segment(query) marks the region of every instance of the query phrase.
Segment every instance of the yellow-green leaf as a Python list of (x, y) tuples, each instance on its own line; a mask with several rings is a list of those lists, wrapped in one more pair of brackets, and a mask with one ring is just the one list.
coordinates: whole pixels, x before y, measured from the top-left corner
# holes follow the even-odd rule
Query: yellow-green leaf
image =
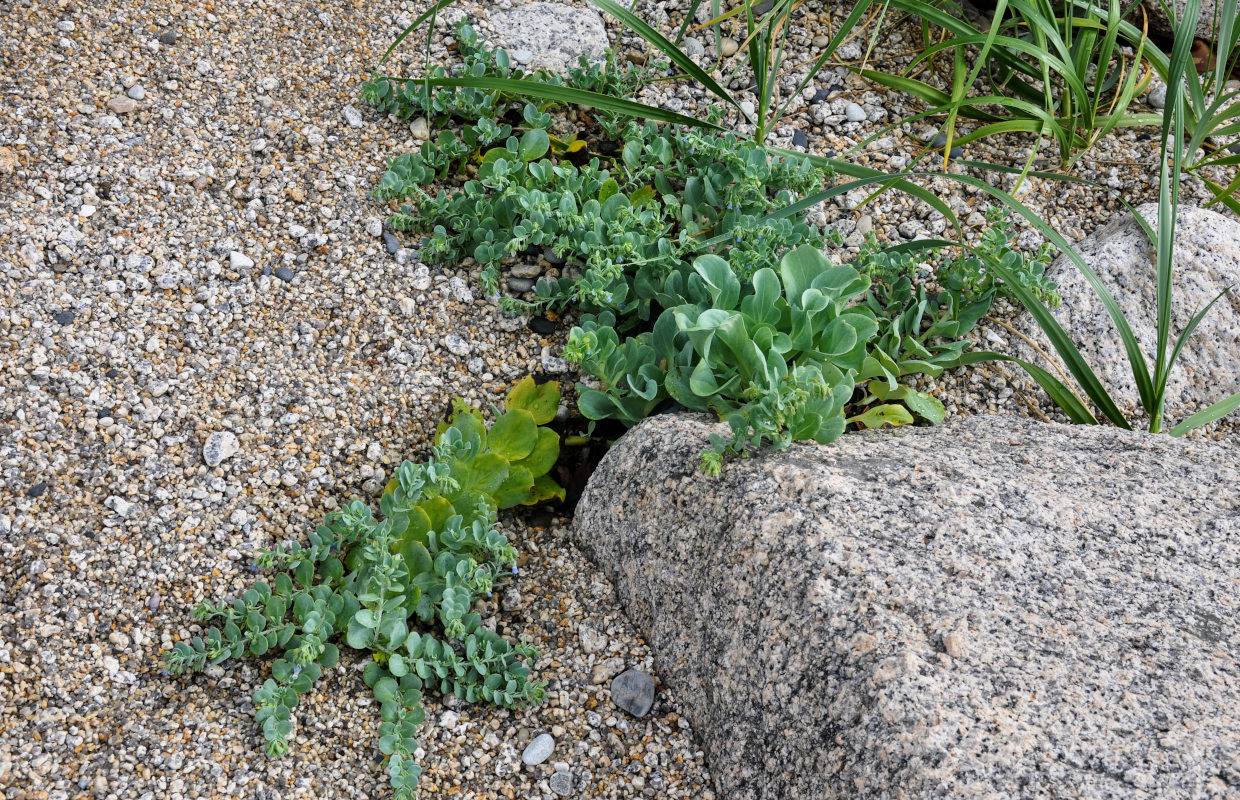
[(508, 395), (506, 408), (510, 410), (519, 409), (529, 412), (536, 424), (545, 425), (553, 419), (558, 409), (560, 397), (559, 383), (551, 381), (538, 385), (532, 376), (528, 376), (516, 384)]

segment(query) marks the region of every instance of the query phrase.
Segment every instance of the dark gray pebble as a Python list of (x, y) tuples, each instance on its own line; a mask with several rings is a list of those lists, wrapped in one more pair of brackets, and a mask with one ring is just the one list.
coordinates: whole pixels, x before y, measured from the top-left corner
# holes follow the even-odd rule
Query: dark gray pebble
[(526, 326), (532, 331), (543, 335), (552, 334), (555, 330), (555, 324), (545, 318), (536, 316), (531, 318)]
[(274, 272), (275, 276), (285, 282), (290, 282), (294, 279), (294, 274), (293, 270), (284, 266), (275, 268)]
[(400, 247), (400, 241), (391, 233), (384, 230), (382, 236), (385, 247), (389, 254), (395, 254)]
[(174, 44), (179, 38), (178, 33), (174, 30), (165, 30), (159, 35), (158, 40), (161, 44), (168, 45)]
[(60, 325), (68, 325), (73, 323), (75, 319), (75, 312), (71, 311), (63, 311), (56, 314), (53, 318), (56, 323)]
[(794, 130), (792, 137), (792, 142), (794, 146), (805, 148), (808, 144), (807, 138), (804, 133), (798, 130)]
[(47, 488), (47, 482), (39, 482), (27, 490), (27, 497), (36, 498), (44, 494)]
[(611, 684), (611, 697), (616, 706), (636, 717), (642, 717), (650, 711), (655, 697), (655, 684), (653, 678), (645, 672), (634, 669), (629, 669), (617, 676)]

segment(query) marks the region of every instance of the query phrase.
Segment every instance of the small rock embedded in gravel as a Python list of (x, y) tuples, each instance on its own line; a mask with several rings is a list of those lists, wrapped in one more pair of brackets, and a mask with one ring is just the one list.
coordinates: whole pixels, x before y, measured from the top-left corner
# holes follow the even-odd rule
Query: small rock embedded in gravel
[(254, 266), (255, 262), (245, 254), (239, 251), (230, 251), (230, 265), (235, 270), (247, 269)]
[(208, 466), (214, 467), (237, 453), (239, 449), (239, 442), (236, 435), (229, 431), (218, 431), (211, 433), (203, 447), (203, 458)]
[(352, 127), (357, 128), (363, 127), (364, 119), (360, 112), (350, 104), (342, 108), (342, 114), (347, 124)]
[(384, 231), (383, 228), (383, 221), (377, 218), (369, 218), (366, 223), (366, 232), (371, 236), (377, 238), (381, 237)]
[(808, 146), (808, 141), (806, 136), (801, 130), (794, 130), (792, 137), (792, 142), (794, 146), (800, 147), (804, 148)]
[(467, 356), (472, 352), (473, 348), (471, 344), (459, 335), (455, 333), (450, 333), (444, 339), (444, 346), (453, 354), (459, 356)]
[(53, 319), (58, 325), (68, 325), (73, 323), (75, 319), (75, 312), (71, 311), (63, 311), (56, 314)]
[(863, 107), (856, 103), (850, 102), (845, 106), (844, 113), (846, 119), (852, 122), (860, 122), (867, 119), (867, 115)]
[(871, 216), (867, 214), (868, 215), (862, 215), (857, 221), (855, 229), (856, 232), (863, 235), (870, 233), (873, 229), (873, 221)]
[(472, 292), (465, 280), (459, 277), (452, 277), (449, 281), (449, 288), (453, 298), (462, 303), (472, 303), (474, 299)]
[(682, 46), (683, 52), (692, 57), (701, 56), (705, 54), (705, 48), (696, 37), (686, 37), (683, 41)]
[(108, 497), (105, 501), (104, 505), (115, 512), (118, 516), (127, 517), (131, 515), (137, 506), (121, 497), (113, 495)]
[(424, 117), (418, 117), (410, 122), (410, 131), (414, 138), (421, 141), (429, 140), (430, 133), (428, 120)]
[(400, 247), (400, 243), (396, 236), (389, 232), (383, 231), (381, 229), (381, 233), (384, 245), (388, 253), (394, 255)]
[(818, 89), (813, 96), (811, 102), (814, 104), (818, 104), (826, 101), (831, 96), (832, 90), (823, 88), (825, 89)]
[(161, 44), (168, 45), (175, 44), (179, 37), (177, 31), (169, 29), (164, 31), (159, 35), (158, 40)]
[(32, 498), (36, 498), (44, 494), (47, 488), (47, 484), (45, 481), (41, 481), (32, 486), (27, 490), (26, 495)]
[(720, 52), (723, 57), (729, 57), (735, 54), (739, 48), (739, 44), (734, 39), (728, 38), (723, 38), (720, 43)]
[(550, 788), (559, 796), (568, 796), (574, 791), (574, 780), (571, 772), (565, 771), (557, 771), (551, 777), (549, 781)]
[(107, 102), (107, 108), (117, 114), (126, 114), (134, 111), (137, 107), (137, 102), (132, 98), (125, 96), (115, 96)]
[(634, 669), (629, 669), (617, 676), (611, 684), (611, 694), (613, 702), (620, 708), (633, 716), (642, 717), (650, 711), (655, 697), (655, 684), (653, 678), (645, 672)]
[(554, 332), (556, 327), (554, 323), (540, 316), (535, 316), (530, 319), (526, 326), (533, 332), (543, 335), (548, 335)]
[(145, 96), (144, 88), (139, 84), (135, 84), (127, 89), (127, 95), (128, 97), (136, 101), (143, 100)]
[(274, 275), (281, 280), (285, 282), (291, 282), (295, 275), (294, 271), (288, 267), (282, 266), (276, 268), (274, 271)]
[(816, 35), (811, 41), (812, 46), (819, 49), (825, 48), (830, 42), (829, 36), (821, 35)]
[(550, 734), (542, 733), (533, 739), (524, 750), (521, 757), (522, 762), (529, 766), (535, 766), (544, 762), (551, 756), (555, 746), (555, 740)]
[(533, 290), (536, 285), (534, 279), (509, 277), (506, 282), (510, 291), (520, 294)]

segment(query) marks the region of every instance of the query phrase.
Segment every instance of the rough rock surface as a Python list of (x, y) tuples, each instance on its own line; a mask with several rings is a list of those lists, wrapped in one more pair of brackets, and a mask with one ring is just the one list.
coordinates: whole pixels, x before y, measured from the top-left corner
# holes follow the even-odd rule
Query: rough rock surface
[(607, 31), (599, 14), (595, 11), (552, 2), (533, 2), (494, 12), (489, 16), (489, 26), (495, 33), (495, 43), (505, 48), (516, 63), (526, 69), (545, 68), (559, 73), (577, 66), (581, 56), (593, 59), (604, 56), (608, 43)]
[[(1151, 32), (1162, 37), (1171, 38), (1173, 33), (1172, 22), (1161, 0), (1143, 0), (1141, 5), (1147, 13)], [(1200, 9), (1195, 37), (1214, 42), (1216, 24), (1215, 20), (1218, 9), (1215, 0), (1201, 0)], [(1178, 17), (1182, 16), (1186, 9), (1186, 0), (1172, 0), (1168, 3)], [(1137, 25), (1141, 25), (1141, 17), (1137, 9), (1129, 18)]]
[[(1203, 208), (1182, 207), (1177, 221), (1173, 302), (1172, 345), (1192, 316), (1223, 289), (1240, 283), (1240, 223)], [(1104, 281), (1125, 314), (1148, 359), (1153, 357), (1157, 335), (1155, 249), (1131, 215), (1121, 215), (1076, 245), (1079, 252)], [(1240, 391), (1240, 374), (1235, 367), (1240, 358), (1240, 298), (1233, 295), (1219, 300), (1189, 340), (1170, 376), (1167, 393), (1167, 420), (1177, 422), (1187, 413)], [(1061, 256), (1049, 269), (1064, 300), (1056, 312), (1060, 324), (1068, 331), (1093, 369), (1121, 406), (1136, 406), (1138, 397), (1127, 358), (1114, 324), (1094, 290), (1068, 258)], [(1055, 353), (1030, 314), (1022, 314), (1015, 326), (1050, 355)], [(1014, 338), (1011, 353), (1040, 363), (1044, 360), (1025, 344)], [(1137, 210), (1154, 227), (1157, 223), (1157, 204), (1140, 205)]]
[(732, 800), (860, 798), (1138, 798), (1237, 797), (1240, 792), (1240, 583), (1240, 499), (1233, 447), (1109, 429), (1040, 424), (1006, 417), (975, 417), (936, 427), (849, 435), (830, 446), (802, 445), (728, 464), (718, 480), (700, 475), (697, 456), (716, 427), (693, 415), (649, 419), (622, 438), (601, 463), (578, 506), (576, 529), (586, 550), (611, 578), (632, 620), (654, 650), (658, 678), (684, 699), (682, 710), (702, 735), (719, 794)]

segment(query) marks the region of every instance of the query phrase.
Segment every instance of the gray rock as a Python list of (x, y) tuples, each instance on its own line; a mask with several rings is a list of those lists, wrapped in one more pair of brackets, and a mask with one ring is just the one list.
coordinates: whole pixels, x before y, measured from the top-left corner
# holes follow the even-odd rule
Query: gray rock
[(343, 107), (341, 112), (347, 124), (351, 127), (358, 128), (362, 127), (364, 123), (364, 119), (359, 111), (351, 105), (347, 105)]
[(390, 254), (395, 254), (400, 247), (400, 240), (393, 234), (382, 230), (381, 233), (385, 248)]
[(383, 234), (383, 222), (378, 218), (369, 218), (365, 224), (365, 231), (371, 236), (377, 238)]
[(136, 101), (144, 100), (145, 92), (143, 88), (140, 84), (134, 84), (133, 86), (129, 87), (126, 93), (128, 97)]
[[(1175, 276), (1171, 330), (1173, 337), (1186, 326), (1192, 316), (1226, 287), (1240, 283), (1240, 223), (1211, 211), (1190, 207), (1181, 207), (1176, 226)], [(1145, 354), (1153, 356), (1157, 339), (1155, 254), (1153, 246), (1130, 215), (1124, 213), (1076, 245), (1077, 250), (1101, 278), (1124, 313)], [(1240, 391), (1240, 304), (1225, 298), (1215, 305), (1186, 344), (1169, 378), (1166, 400), (1166, 420), (1176, 422), (1197, 409)], [(1126, 354), (1112, 320), (1091, 286), (1067, 257), (1060, 256), (1048, 269), (1064, 300), (1055, 315), (1119, 405), (1136, 404), (1138, 397)], [(1022, 314), (1015, 327), (1035, 341), (1050, 355), (1055, 353), (1031, 316)], [(1014, 337), (1012, 354), (1042, 362), (1042, 357)], [(1157, 205), (1145, 204), (1136, 209), (1154, 228), (1157, 224)]]
[(445, 347), (452, 353), (458, 356), (467, 356), (472, 352), (473, 348), (471, 343), (456, 333), (450, 333), (445, 336), (443, 343)]
[(230, 266), (235, 270), (249, 269), (254, 266), (255, 262), (245, 254), (239, 251), (230, 251)]
[(847, 435), (830, 446), (804, 444), (727, 463), (720, 478), (704, 478), (698, 465), (710, 432), (728, 435), (729, 429), (695, 415), (663, 415), (647, 420), (620, 439), (599, 465), (576, 509), (579, 542), (606, 574), (707, 752), (719, 795), (734, 800), (789, 798), (1036, 798), (1064, 792), (1078, 798), (1196, 798), (1210, 784), (1223, 796), (1240, 781), (1240, 625), (1240, 483), (1233, 446), (1096, 427), (1043, 424), (1007, 417), (974, 417), (937, 426)]
[[(543, 68), (558, 72), (564, 72), (577, 65), (580, 57), (595, 59), (603, 57), (609, 44), (606, 30), (599, 14), (591, 9), (579, 8), (556, 2), (532, 2), (505, 10), (491, 11), (490, 26), (496, 33), (496, 44), (508, 50), (519, 63), (534, 68)], [(523, 63), (517, 55), (522, 50), (529, 51), (530, 61)]]
[(527, 745), (522, 754), (521, 759), (523, 763), (529, 766), (536, 766), (546, 761), (551, 755), (555, 746), (555, 741), (551, 734), (543, 733), (536, 737)]
[(295, 276), (294, 271), (288, 267), (282, 266), (277, 268), (272, 272), (276, 277), (285, 282), (291, 282)]
[(685, 54), (693, 57), (705, 55), (705, 49), (699, 40), (694, 37), (686, 37), (682, 43), (682, 49)]
[(506, 279), (506, 284), (509, 290), (515, 293), (524, 293), (533, 290), (536, 284), (535, 279), (510, 277)]
[(655, 684), (651, 676), (641, 670), (629, 669), (619, 675), (612, 681), (611, 688), (612, 701), (620, 708), (635, 717), (642, 717), (650, 711), (655, 697)]
[(850, 101), (845, 107), (844, 114), (847, 120), (853, 122), (860, 122), (865, 120), (869, 117), (863, 107), (858, 104)]
[(417, 117), (411, 121), (410, 126), (411, 135), (416, 139), (420, 141), (427, 141), (430, 137), (429, 121), (424, 117)]
[(159, 35), (158, 40), (161, 44), (168, 45), (172, 45), (178, 40), (179, 36), (177, 31), (170, 29), (164, 31)]
[(453, 298), (462, 303), (472, 303), (474, 299), (472, 292), (464, 279), (455, 276), (449, 279), (449, 289)]
[(511, 276), (519, 278), (536, 278), (543, 272), (543, 267), (536, 263), (523, 263), (512, 264), (507, 270)]
[(210, 434), (203, 448), (203, 457), (206, 464), (210, 467), (214, 467), (237, 453), (239, 449), (239, 441), (235, 434), (229, 431), (217, 431)]
[(573, 793), (574, 787), (574, 780), (571, 772), (567, 771), (555, 771), (549, 780), (549, 784), (552, 791), (559, 796), (567, 796)]

